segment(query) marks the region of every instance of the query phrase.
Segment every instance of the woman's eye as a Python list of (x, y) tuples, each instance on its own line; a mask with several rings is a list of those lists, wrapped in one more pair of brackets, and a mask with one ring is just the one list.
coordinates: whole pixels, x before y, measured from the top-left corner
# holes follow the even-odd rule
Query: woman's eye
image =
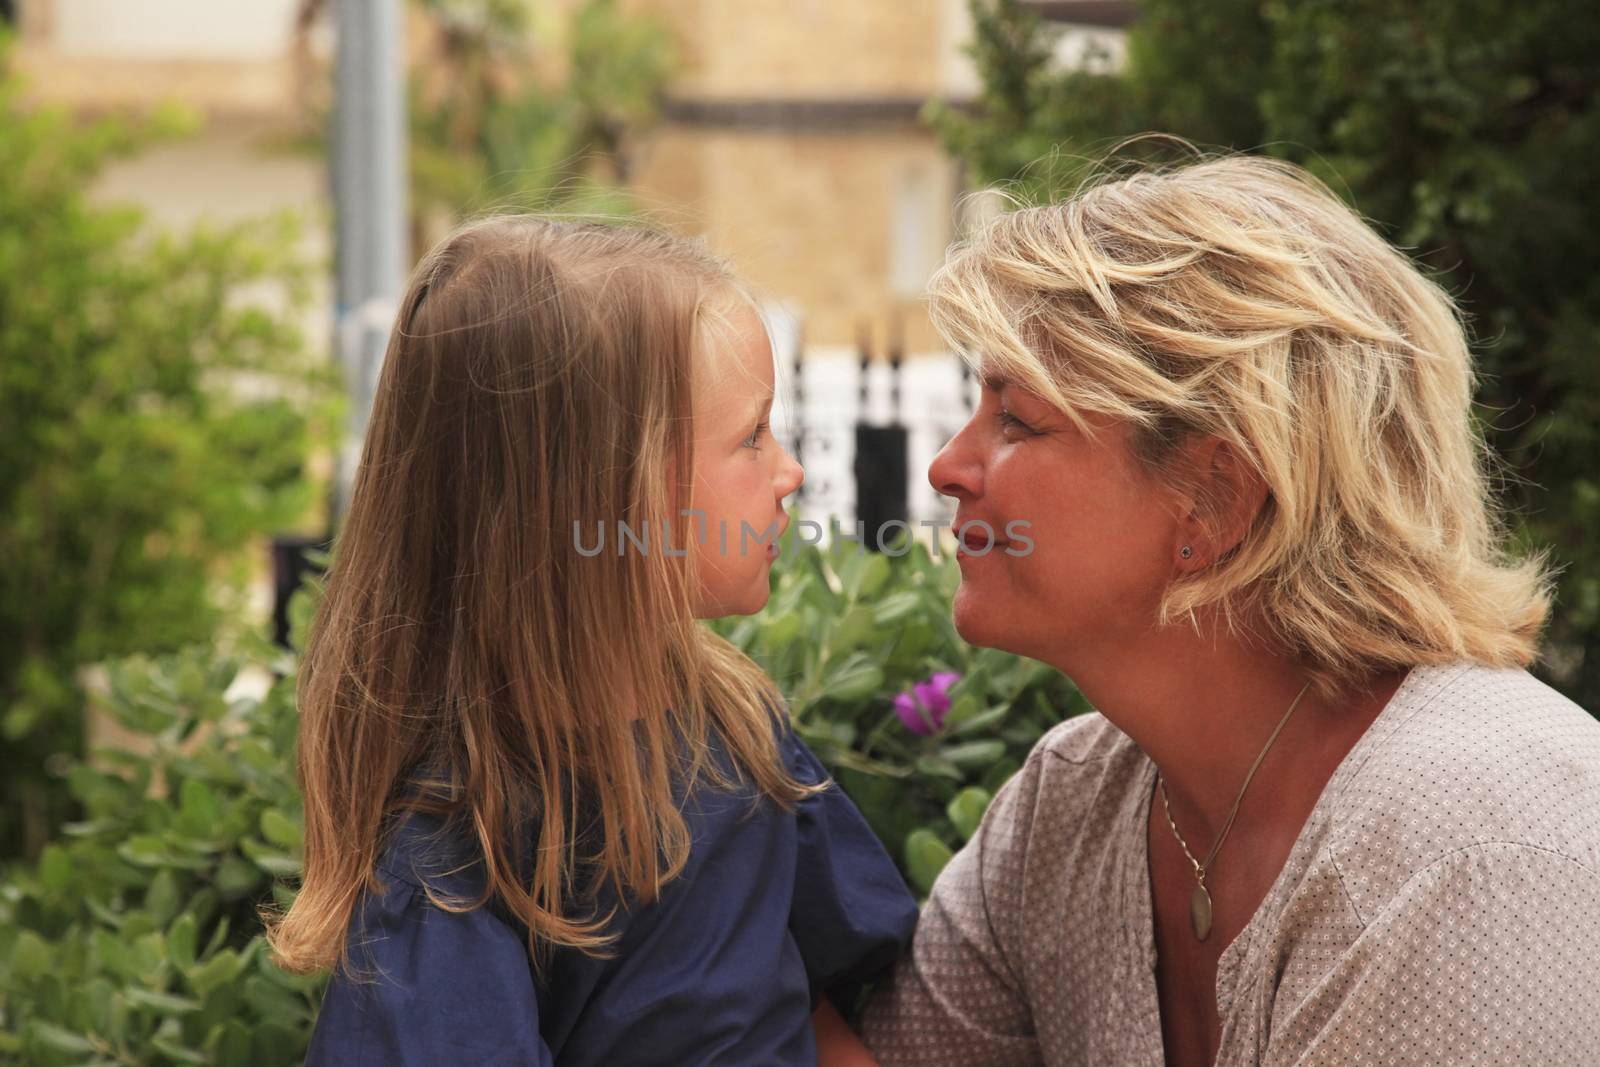
[(1003, 409), (997, 412), (997, 418), (1003, 430), (1013, 430), (1030, 435), (1035, 432), (1032, 427), (1027, 424), (1010, 412)]
[(759, 449), (760, 441), (763, 436), (769, 428), (769, 421), (761, 421), (755, 428), (752, 434), (744, 443), (745, 447)]

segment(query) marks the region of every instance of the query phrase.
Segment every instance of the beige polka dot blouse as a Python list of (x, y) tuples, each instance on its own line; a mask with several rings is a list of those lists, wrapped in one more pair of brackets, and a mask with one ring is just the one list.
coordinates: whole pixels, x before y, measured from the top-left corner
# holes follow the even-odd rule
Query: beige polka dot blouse
[[(1415, 669), (1333, 775), (1257, 914), (1221, 957), (1216, 990), (1222, 1025), (1218, 1065), (1471, 1064), (1600, 1065), (1600, 722), (1525, 672), (1461, 666)], [(1025, 766), (997, 796), (978, 833), (941, 875), (924, 910), (910, 951), (866, 1013), (864, 1039), (886, 1065), (1158, 1065), (1163, 1062), (1145, 834), (1156, 769), (1131, 740), (1097, 714), (1067, 720), (1041, 740)]]

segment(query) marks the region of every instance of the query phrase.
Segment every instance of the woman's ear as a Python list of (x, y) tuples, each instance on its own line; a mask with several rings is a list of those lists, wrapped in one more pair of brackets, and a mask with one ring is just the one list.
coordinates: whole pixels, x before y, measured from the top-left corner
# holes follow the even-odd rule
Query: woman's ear
[(1182, 495), (1178, 530), (1180, 543), (1174, 548), (1176, 563), (1185, 570), (1199, 570), (1227, 556), (1241, 543), (1265, 505), (1268, 495), (1268, 485), (1249, 456), (1233, 443), (1212, 435), (1201, 435), (1185, 443), (1181, 460), (1185, 491)]

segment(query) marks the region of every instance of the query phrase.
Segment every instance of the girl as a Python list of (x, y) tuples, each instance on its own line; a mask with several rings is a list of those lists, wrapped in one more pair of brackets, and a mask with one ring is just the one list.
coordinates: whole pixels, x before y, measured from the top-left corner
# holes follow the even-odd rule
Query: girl
[(307, 815), (304, 885), (268, 935), (280, 966), (297, 973), (335, 967), (308, 1053), (310, 1064), (804, 1064), (860, 1049), (826, 996), (848, 1009), (862, 982), (894, 959), (915, 921), (914, 902), (865, 823), (786, 724), (771, 683), (745, 658), (694, 620), (762, 608), (776, 539), (803, 472), (767, 432), (775, 379), (767, 337), (749, 299), (725, 268), (691, 243), (642, 229), (500, 217), (468, 226), (436, 248), (417, 267), (386, 356), (348, 515), (302, 667), (299, 765)]

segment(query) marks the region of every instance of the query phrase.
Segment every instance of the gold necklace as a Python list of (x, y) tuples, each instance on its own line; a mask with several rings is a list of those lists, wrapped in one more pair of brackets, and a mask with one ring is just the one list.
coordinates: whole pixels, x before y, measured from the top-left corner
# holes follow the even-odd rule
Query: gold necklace
[(1265, 757), (1312, 684), (1308, 681), (1285, 712), (1250, 769), (1215, 842), (1203, 863), (1197, 861), (1177, 828), (1171, 812), (1170, 802), (1163, 778), (1158, 769), (1158, 784), (1168, 825), (1188, 860), (1193, 865), (1198, 883), (1191, 896), (1190, 907), (1191, 926), (1197, 938), (1203, 942), (1208, 937), (1212, 924), (1212, 901), (1205, 884), (1207, 873), (1228, 834), (1231, 829), (1246, 790)]

